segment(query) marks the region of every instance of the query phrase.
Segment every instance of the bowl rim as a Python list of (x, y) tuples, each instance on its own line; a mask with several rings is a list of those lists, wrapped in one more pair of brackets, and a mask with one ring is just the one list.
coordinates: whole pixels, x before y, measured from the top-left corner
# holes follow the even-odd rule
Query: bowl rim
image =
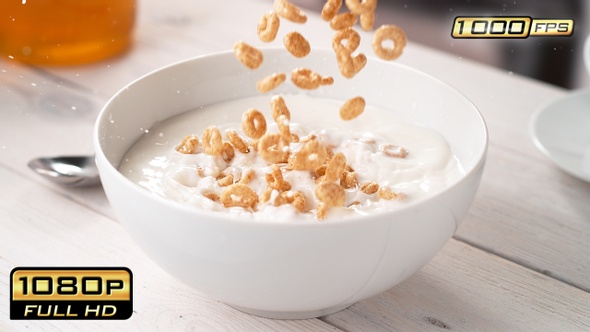
[[(220, 212), (203, 209), (159, 196), (143, 188), (123, 175), (111, 162), (104, 153), (100, 140), (101, 124), (108, 119), (107, 112), (108, 108), (117, 98), (139, 82), (147, 78), (174, 67), (182, 66), (189, 63), (211, 58), (232, 55), (234, 50), (224, 50), (206, 53), (167, 64), (142, 75), (123, 86), (103, 105), (96, 119), (93, 132), (93, 138), (95, 150), (95, 158), (98, 162), (99, 157), (105, 160), (107, 169), (111, 173), (124, 185), (130, 190), (149, 199), (174, 209), (179, 209), (186, 213), (205, 218), (195, 218), (195, 222), (205, 219), (215, 219), (215, 222), (223, 222), (254, 225), (261, 227), (310, 227), (337, 227), (341, 225), (364, 223), (386, 219), (394, 220), (396, 215), (412, 209), (417, 206), (424, 205), (440, 196), (444, 195), (472, 177), (478, 171), (485, 166), (489, 144), (489, 131), (485, 119), (475, 104), (460, 91), (452, 85), (438, 78), (420, 70), (398, 62), (387, 61), (371, 56), (367, 56), (367, 61), (378, 62), (388, 65), (397, 66), (415, 75), (419, 75), (446, 87), (465, 102), (470, 105), (477, 118), (478, 126), (482, 129), (483, 141), (474, 157), (475, 162), (471, 168), (460, 176), (460, 178), (448, 186), (432, 195), (428, 195), (409, 202), (398, 209), (365, 215), (352, 215), (332, 221), (321, 221), (317, 220), (301, 222), (290, 221), (286, 222), (272, 222), (265, 220), (258, 220), (254, 218), (242, 218)], [(284, 48), (276, 46), (259, 47), (262, 52), (277, 50), (284, 51)], [(332, 51), (327, 48), (314, 48), (317, 52)]]

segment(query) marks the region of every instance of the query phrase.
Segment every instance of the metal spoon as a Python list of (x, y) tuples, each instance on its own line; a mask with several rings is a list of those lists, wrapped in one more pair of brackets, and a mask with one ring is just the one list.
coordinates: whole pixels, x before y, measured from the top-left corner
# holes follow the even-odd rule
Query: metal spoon
[(60, 156), (56, 157), (42, 157), (31, 160), (28, 165), (32, 170), (49, 180), (55, 183), (66, 186), (91, 186), (99, 184), (100, 180), (94, 156)]

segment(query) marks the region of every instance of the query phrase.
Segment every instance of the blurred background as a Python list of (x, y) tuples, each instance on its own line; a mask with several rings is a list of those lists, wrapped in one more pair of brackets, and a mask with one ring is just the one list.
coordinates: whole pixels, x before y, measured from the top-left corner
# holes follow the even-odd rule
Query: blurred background
[[(379, 0), (376, 18), (376, 26), (383, 24), (394, 24), (404, 28), (409, 40), (465, 58), (484, 63), (509, 71), (569, 89), (575, 89), (590, 85), (590, 78), (583, 64), (582, 52), (585, 38), (589, 31), (590, 1), (582, 0), (569, 0), (563, 1), (547, 0)], [(568, 37), (532, 37), (514, 40), (498, 39), (452, 39), (451, 30), (455, 16), (529, 16), (533, 18), (574, 19), (574, 34)], [(306, 9), (320, 12), (326, 0), (296, 0), (297, 4)]]

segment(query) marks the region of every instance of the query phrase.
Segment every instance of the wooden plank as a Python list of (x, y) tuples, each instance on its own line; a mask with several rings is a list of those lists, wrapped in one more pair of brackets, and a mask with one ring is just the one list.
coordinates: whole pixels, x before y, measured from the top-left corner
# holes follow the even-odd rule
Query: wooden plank
[(470, 331), (585, 331), (590, 329), (590, 294), (586, 292), (455, 240), (451, 240), (435, 258), (414, 276), (387, 292), (356, 304), (343, 311), (324, 318), (326, 322), (348, 331), (438, 331), (447, 330)]
[[(138, 331), (157, 330), (175, 331), (180, 330), (243, 330), (274, 331), (278, 330), (335, 331), (334, 327), (316, 319), (293, 321), (284, 321), (261, 318), (242, 313), (220, 302), (213, 300), (182, 284), (162, 270), (145, 256), (119, 224), (83, 206), (4, 168), (0, 166), (0, 182), (3, 186), (0, 195), (0, 288), (3, 299), (0, 303), (0, 331), (11, 331), (28, 329), (89, 331), (104, 330)], [(121, 321), (9, 321), (8, 285), (10, 270), (22, 266), (125, 266), (130, 268), (134, 276), (134, 312), (131, 318)]]
[(590, 292), (590, 248), (587, 244), (590, 240), (590, 206), (584, 203), (582, 197), (590, 197), (590, 184), (584, 183), (562, 172), (546, 162), (537, 161), (501, 147), (491, 147), (489, 157), (496, 162), (489, 162), (480, 190), (468, 217), (458, 231), (456, 237), (516, 262)]

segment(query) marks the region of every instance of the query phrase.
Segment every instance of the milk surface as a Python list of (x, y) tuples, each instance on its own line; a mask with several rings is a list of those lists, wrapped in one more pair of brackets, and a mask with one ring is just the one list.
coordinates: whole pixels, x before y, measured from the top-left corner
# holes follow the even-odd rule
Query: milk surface
[[(435, 131), (421, 126), (410, 119), (393, 111), (367, 105), (363, 114), (354, 120), (344, 121), (339, 118), (339, 111), (342, 101), (312, 97), (304, 94), (282, 95), (291, 113), (291, 132), (302, 138), (313, 133), (325, 146), (333, 146), (334, 153), (341, 152), (346, 156), (347, 163), (356, 172), (359, 184), (373, 181), (403, 195), (404, 199), (380, 200), (377, 194), (369, 195), (355, 189), (347, 189), (347, 199), (345, 207), (330, 208), (326, 221), (335, 221), (347, 216), (379, 213), (401, 208), (409, 202), (437, 193), (456, 181), (463, 174), (462, 169), (445, 139)], [(134, 182), (159, 196), (204, 210), (213, 211), (243, 218), (272, 222), (286, 222), (317, 221), (314, 216), (317, 205), (313, 194), (317, 184), (309, 171), (284, 171), (284, 179), (291, 184), (293, 190), (300, 191), (305, 195), (309, 212), (301, 213), (289, 205), (258, 204), (255, 212), (238, 207), (228, 208), (202, 195), (211, 192), (221, 195), (224, 188), (219, 186), (215, 178), (222, 173), (234, 175), (237, 180), (245, 170), (253, 169), (257, 177), (248, 185), (259, 195), (268, 187), (263, 174), (271, 172), (270, 167), (255, 151), (243, 154), (235, 149), (235, 158), (227, 164), (221, 156), (206, 155), (200, 147), (194, 154), (182, 154), (175, 150), (186, 135), (195, 134), (200, 138), (205, 127), (214, 125), (221, 129), (224, 140), (226, 130), (236, 130), (242, 138), (248, 138), (241, 129), (241, 116), (248, 108), (256, 108), (265, 115), (269, 132), (279, 132), (270, 112), (270, 96), (256, 96), (202, 107), (168, 119), (146, 130), (144, 134), (126, 154), (119, 168), (122, 174)], [(382, 153), (382, 147), (390, 144), (404, 147), (410, 153), (404, 158), (393, 158)], [(292, 143), (291, 150), (298, 150), (302, 143)], [(200, 167), (205, 176), (201, 178), (196, 169)]]

